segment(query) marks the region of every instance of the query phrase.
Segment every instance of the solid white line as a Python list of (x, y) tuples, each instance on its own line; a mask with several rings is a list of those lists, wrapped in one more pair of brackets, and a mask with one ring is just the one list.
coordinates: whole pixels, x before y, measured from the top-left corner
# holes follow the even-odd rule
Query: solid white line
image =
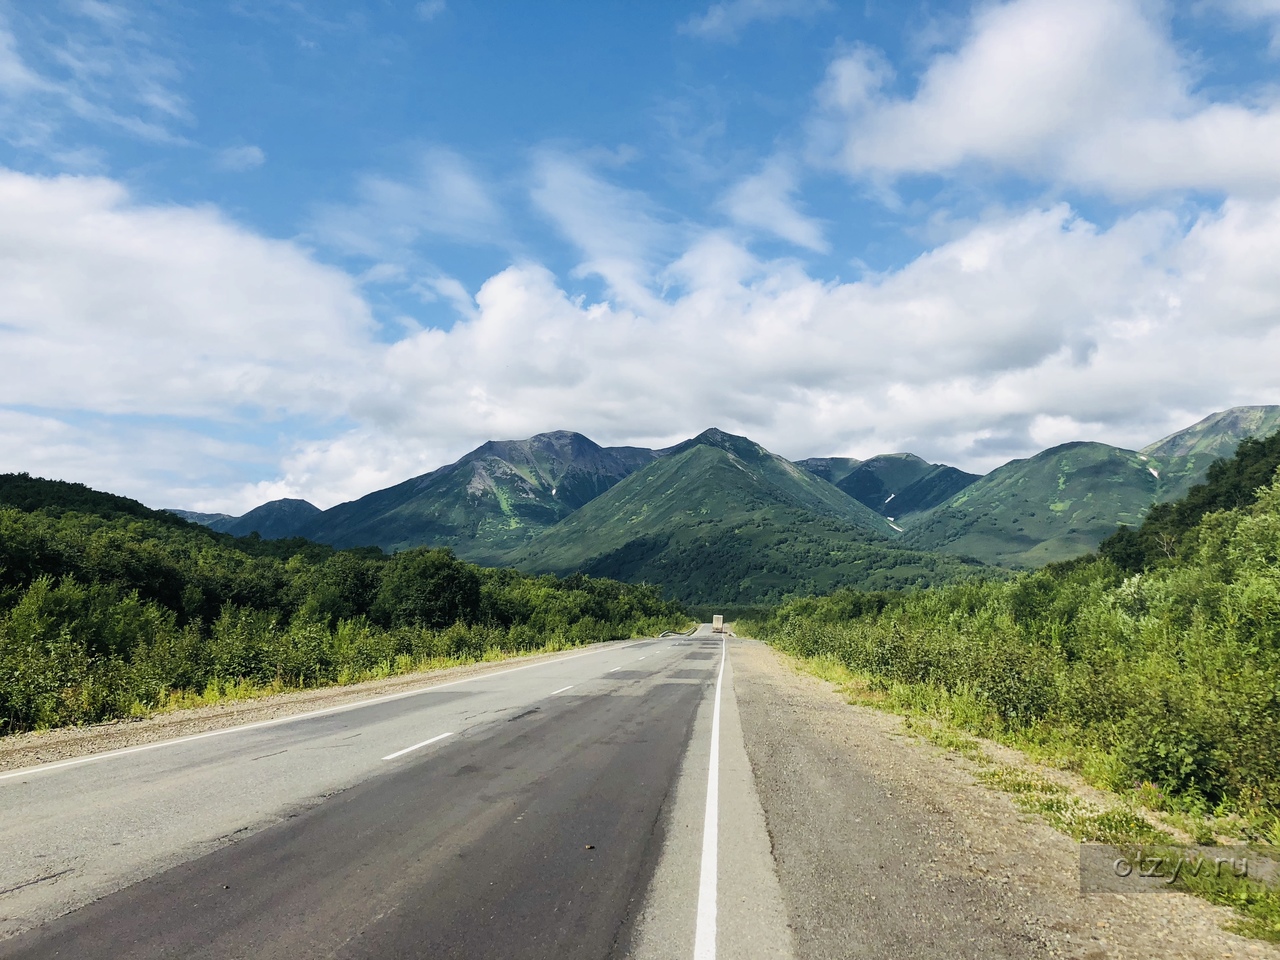
[(376, 697), (351, 703), (238, 726), (233, 726), (163, 741), (94, 754), (78, 758), (30, 767), (0, 774), (0, 781), (43, 773), (150, 750), (173, 746), (207, 738), (272, 726), (348, 711), (418, 695), (461, 684), (552, 664), (556, 664), (612, 649), (625, 649), (647, 640), (641, 640), (618, 647), (600, 647), (571, 655), (506, 669), (480, 673), (463, 679), (430, 685), (404, 692)]
[(385, 761), (392, 760), (416, 750), (439, 741), (453, 735), (453, 732), (446, 732), (381, 758)]
[(565, 692), (573, 688), (575, 686), (572, 684), (554, 691), (549, 695), (553, 696)]
[(717, 680), (712, 725), (707, 792), (694, 950), (694, 960), (716, 960), (718, 852), (718, 813), (719, 751), (722, 681), (727, 653), (726, 642), (722, 638), (722, 657)]

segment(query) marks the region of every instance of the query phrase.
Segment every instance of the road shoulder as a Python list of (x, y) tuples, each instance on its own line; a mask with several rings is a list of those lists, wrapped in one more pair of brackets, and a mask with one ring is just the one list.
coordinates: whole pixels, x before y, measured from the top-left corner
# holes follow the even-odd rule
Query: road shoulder
[(1224, 932), (1231, 912), (1184, 894), (1079, 895), (1077, 844), (1036, 818), (1019, 812), (1008, 797), (978, 784), (970, 761), (908, 735), (900, 717), (849, 704), (831, 684), (799, 672), (790, 660), (763, 644), (742, 640), (734, 645), (735, 680), (745, 742), (771, 837), (779, 880), (793, 929), (797, 958), (895, 957), (1280, 958), (1280, 949)]

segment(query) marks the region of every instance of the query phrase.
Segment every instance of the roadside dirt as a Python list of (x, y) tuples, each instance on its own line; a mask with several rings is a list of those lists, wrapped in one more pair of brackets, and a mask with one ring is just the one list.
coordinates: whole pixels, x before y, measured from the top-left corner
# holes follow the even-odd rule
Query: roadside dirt
[[(1008, 794), (987, 788), (974, 779), (979, 765), (909, 734), (900, 717), (848, 703), (832, 684), (799, 672), (792, 661), (763, 644), (741, 640), (731, 648), (744, 734), (773, 846), (780, 880), (800, 958), (894, 957), (1125, 958), (1280, 958), (1280, 948), (1226, 932), (1234, 913), (1183, 893), (1080, 894), (1077, 844), (1036, 817), (1019, 812)], [(1058, 783), (1070, 779), (1057, 770), (1042, 773)]]
[(374, 697), (402, 693), (495, 670), (506, 669), (571, 654), (572, 651), (533, 655), (402, 675), (356, 684), (290, 692), (170, 712), (142, 719), (19, 734), (0, 738), (0, 771), (12, 770), (212, 731), (217, 729), (277, 719), (306, 712), (341, 706)]

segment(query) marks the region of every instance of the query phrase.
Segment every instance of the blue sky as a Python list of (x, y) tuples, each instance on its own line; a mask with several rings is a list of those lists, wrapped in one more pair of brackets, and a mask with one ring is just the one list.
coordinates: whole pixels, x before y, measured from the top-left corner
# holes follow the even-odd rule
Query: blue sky
[(402, 2), (0, 0), (0, 468), (79, 480), (161, 504), (238, 512), (273, 496), (305, 496), (324, 506), (440, 465), (485, 440), (568, 427), (604, 443), (667, 444), (714, 425), (748, 434), (783, 455), (870, 454), (903, 449), (979, 471), (1064, 440), (1097, 439), (1136, 447), (1230, 404), (1280, 402), (1280, 85), (1280, 2), (1259, 0), (908, 3), (763, 0), (532, 3)]

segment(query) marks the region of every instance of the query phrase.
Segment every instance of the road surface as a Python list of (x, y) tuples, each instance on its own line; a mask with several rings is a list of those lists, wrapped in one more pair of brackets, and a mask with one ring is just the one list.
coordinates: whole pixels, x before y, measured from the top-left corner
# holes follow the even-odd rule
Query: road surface
[(696, 636), (600, 646), (352, 707), (0, 775), (0, 957), (143, 958), (456, 957), (460, 958), (789, 957), (790, 935), (741, 733), (723, 641), (704, 627)]
[(1187, 896), (1081, 897), (1075, 844), (978, 784), (968, 761), (907, 737), (900, 719), (856, 707), (761, 644), (712, 636), (705, 626), (693, 637), (604, 644), (543, 661), (509, 665), (317, 711), (0, 774), (0, 958), (218, 958), (571, 958), (657, 960), (844, 960), (852, 957), (985, 958), (1280, 958), (1280, 950), (1223, 932), (1230, 912)]

